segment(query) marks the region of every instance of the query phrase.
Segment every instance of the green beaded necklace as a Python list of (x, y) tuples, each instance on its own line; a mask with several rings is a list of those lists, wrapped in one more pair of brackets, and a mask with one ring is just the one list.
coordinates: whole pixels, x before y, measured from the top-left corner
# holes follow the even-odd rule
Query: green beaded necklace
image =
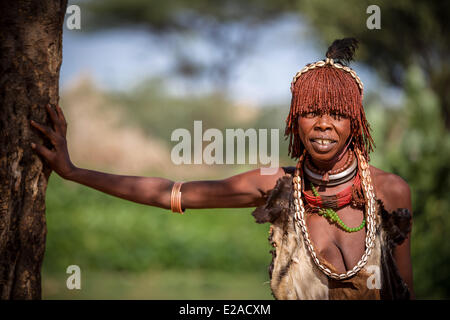
[[(348, 227), (342, 220), (334, 210), (330, 208), (319, 208), (319, 214), (330, 220), (331, 220), (332, 223), (336, 223), (345, 231), (350, 233), (359, 231), (364, 227), (366, 222), (365, 218), (364, 216), (362, 222), (358, 227), (352, 228)], [(319, 193), (317, 191), (312, 183), (311, 184), (311, 188), (313, 193), (316, 197), (320, 197)]]

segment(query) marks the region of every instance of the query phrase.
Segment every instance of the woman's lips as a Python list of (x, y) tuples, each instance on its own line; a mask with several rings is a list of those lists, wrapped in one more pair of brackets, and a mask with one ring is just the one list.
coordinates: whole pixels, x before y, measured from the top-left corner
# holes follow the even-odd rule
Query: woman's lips
[(328, 139), (315, 138), (317, 139), (310, 139), (311, 144), (316, 152), (320, 153), (324, 153), (329, 152), (332, 148), (333, 150), (334, 146), (338, 143), (334, 140)]

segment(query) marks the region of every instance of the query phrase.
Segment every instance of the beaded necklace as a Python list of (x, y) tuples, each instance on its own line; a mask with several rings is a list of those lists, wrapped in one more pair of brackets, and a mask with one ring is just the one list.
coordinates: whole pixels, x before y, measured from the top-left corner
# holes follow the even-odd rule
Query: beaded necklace
[[(352, 182), (354, 183), (335, 195), (327, 196), (320, 196), (313, 184), (314, 179), (309, 178), (313, 197), (304, 191), (302, 193), (309, 206), (320, 215), (321, 215), (328, 219), (331, 223), (335, 223), (343, 230), (350, 233), (359, 231), (364, 227), (366, 222), (364, 216), (360, 225), (356, 227), (352, 228), (349, 227), (344, 223), (335, 210), (336, 210), (350, 203), (352, 199), (353, 188), (359, 188), (360, 184), (360, 178), (358, 172)], [(353, 159), (351, 151), (345, 165), (341, 168), (336, 169), (332, 172), (343, 173), (351, 163), (350, 159)], [(354, 165), (354, 172), (349, 171), (347, 175), (351, 178), (358, 167)], [(344, 182), (349, 181), (349, 178), (338, 179)], [(305, 170), (307, 164), (305, 160)]]
[[(337, 223), (343, 230), (350, 233), (360, 231), (365, 225), (366, 221), (364, 217), (360, 225), (356, 227), (352, 228), (348, 227), (342, 220), (339, 216), (336, 211), (329, 207), (325, 208), (323, 206), (319, 206), (318, 213), (328, 219), (333, 223)], [(337, 207), (343, 206), (351, 202), (351, 194), (352, 186), (348, 186), (350, 187), (343, 191), (350, 190), (343, 196), (339, 197), (338, 195), (330, 197), (337, 199), (332, 202), (336, 202)], [(311, 182), (311, 187), (316, 199), (321, 199), (321, 203), (327, 203), (322, 198), (327, 196), (320, 196), (312, 183)], [(306, 195), (305, 197), (308, 201)], [(339, 204), (339, 199), (341, 201)]]
[(302, 192), (309, 205), (314, 207), (323, 208), (327, 208), (337, 209), (342, 207), (350, 203), (352, 199), (352, 194), (353, 188), (358, 188), (360, 185), (360, 179), (359, 174), (356, 174), (352, 184), (341, 191), (334, 195), (329, 196), (329, 195), (320, 196), (317, 192), (312, 183), (311, 182), (313, 195), (311, 195), (302, 190)]

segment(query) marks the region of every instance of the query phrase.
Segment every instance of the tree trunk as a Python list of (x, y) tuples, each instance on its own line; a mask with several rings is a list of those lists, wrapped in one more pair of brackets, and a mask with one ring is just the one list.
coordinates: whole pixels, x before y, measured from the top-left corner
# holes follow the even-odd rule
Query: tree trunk
[[(45, 108), (46, 104), (55, 105), (59, 99), (59, 72), (62, 59), (62, 31), (67, 0), (43, 0), (39, 1), (11, 0), (0, 0), (0, 104), (1, 108), (0, 119), (0, 299), (41, 299), (41, 269), (45, 248), (46, 229), (45, 214), (45, 193), (50, 170), (30, 148), (30, 141), (43, 143), (41, 137), (29, 124), (30, 119), (49, 125)], [(48, 142), (43, 144), (50, 147)]]

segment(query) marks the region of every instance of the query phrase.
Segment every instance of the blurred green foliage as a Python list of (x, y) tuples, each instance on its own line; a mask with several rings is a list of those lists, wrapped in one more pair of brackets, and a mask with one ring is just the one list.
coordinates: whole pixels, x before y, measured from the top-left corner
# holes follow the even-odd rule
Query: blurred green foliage
[(66, 286), (67, 273), (43, 273), (43, 299), (153, 299), (190, 300), (194, 299), (209, 300), (219, 300), (254, 299), (273, 300), (269, 288), (269, 284), (260, 274), (248, 272), (231, 273), (224, 271), (194, 269), (152, 269), (145, 272), (105, 271), (83, 268), (81, 272), (81, 290), (67, 290)]
[(399, 175), (409, 183), (411, 189), (414, 214), (413, 219), (413, 230), (411, 246), (416, 294), (418, 298), (450, 298), (450, 244), (446, 241), (450, 236), (450, 133), (446, 130), (439, 99), (434, 92), (430, 89), (420, 68), (411, 67), (406, 74), (405, 97), (402, 107), (385, 109), (375, 105), (369, 107), (368, 117), (375, 132), (375, 140), (377, 144), (377, 148), (371, 163), (385, 170)]

